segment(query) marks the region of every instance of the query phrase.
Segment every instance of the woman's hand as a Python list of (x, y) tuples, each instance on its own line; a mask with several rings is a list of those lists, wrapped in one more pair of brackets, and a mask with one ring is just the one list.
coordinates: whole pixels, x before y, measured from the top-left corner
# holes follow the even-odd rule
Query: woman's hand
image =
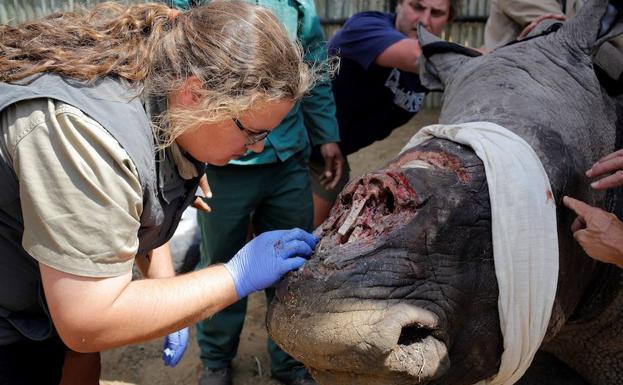
[(232, 276), (238, 296), (242, 298), (255, 291), (261, 290), (272, 285), (284, 274), (301, 266), (311, 255), (318, 241), (316, 237), (300, 229), (276, 230), (262, 233), (245, 245), (225, 266)]

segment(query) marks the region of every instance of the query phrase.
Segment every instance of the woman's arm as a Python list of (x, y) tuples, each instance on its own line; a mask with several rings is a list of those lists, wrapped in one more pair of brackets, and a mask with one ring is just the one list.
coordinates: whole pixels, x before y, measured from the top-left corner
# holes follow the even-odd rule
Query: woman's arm
[(260, 234), (246, 245), (225, 265), (217, 265), (177, 277), (131, 281), (131, 272), (115, 277), (103, 278), (83, 277), (63, 272), (40, 263), (43, 286), (52, 318), (59, 334), (68, 347), (79, 352), (98, 351), (150, 339), (173, 332), (209, 316), (256, 290), (261, 290), (273, 284), (285, 273), (301, 266), (311, 255), (318, 240), (312, 235), (300, 229), (271, 231)]
[(131, 272), (121, 276), (106, 278), (93, 278), (77, 276), (59, 271), (40, 263), (40, 269), (46, 297), (55, 326), (59, 334), (68, 347), (79, 352), (92, 352), (151, 339), (168, 334), (207, 317), (238, 300), (232, 277), (223, 265), (216, 266), (177, 277), (131, 281)]

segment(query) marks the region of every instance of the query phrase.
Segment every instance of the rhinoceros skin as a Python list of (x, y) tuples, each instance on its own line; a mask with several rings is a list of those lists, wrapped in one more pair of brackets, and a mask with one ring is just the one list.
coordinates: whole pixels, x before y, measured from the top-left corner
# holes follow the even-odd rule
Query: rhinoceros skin
[[(497, 304), (498, 291), (492, 253), (490, 202), (483, 165), (470, 148), (441, 139), (433, 139), (404, 153), (383, 168), (350, 183), (340, 195), (327, 221), (318, 229), (322, 239), (312, 259), (302, 269), (287, 276), (277, 288), (277, 296), (268, 313), (268, 327), (272, 338), (294, 357), (306, 364), (319, 384), (379, 385), (424, 384), (469, 385), (497, 374), (503, 347)], [(556, 32), (501, 48), (486, 56), (472, 57), (438, 49), (443, 43), (422, 41), (426, 56), (422, 78), (430, 88), (445, 88), (445, 98), (439, 122), (447, 124), (487, 120), (510, 129), (530, 144), (539, 157), (549, 177), (552, 190), (542, 192), (556, 201), (560, 267), (557, 292), (546, 337), (530, 369), (518, 383), (522, 385), (623, 385), (623, 277), (619, 268), (590, 260), (574, 240), (569, 228), (575, 216), (560, 203), (565, 194), (617, 213), (623, 213), (622, 191), (593, 192), (583, 172), (596, 160), (622, 146), (623, 114), (619, 104), (602, 90), (593, 70), (590, 54), (597, 44), (623, 31), (621, 19), (607, 34), (597, 34), (607, 1), (595, 0)], [(432, 39), (421, 32), (420, 40)]]

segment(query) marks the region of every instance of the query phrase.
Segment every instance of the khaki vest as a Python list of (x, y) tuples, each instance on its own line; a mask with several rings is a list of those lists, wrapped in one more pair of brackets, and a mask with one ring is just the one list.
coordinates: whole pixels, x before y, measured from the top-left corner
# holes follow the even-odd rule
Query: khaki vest
[[(76, 107), (101, 124), (124, 148), (136, 166), (143, 193), (143, 208), (138, 236), (139, 242), (138, 255), (144, 255), (169, 240), (174, 233), (183, 211), (193, 201), (199, 178), (185, 180), (180, 177), (170, 154), (165, 149), (156, 153), (154, 149), (154, 138), (149, 118), (138, 95), (138, 91), (110, 78), (100, 80), (93, 85), (52, 74), (41, 74), (15, 84), (0, 83), (0, 111), (10, 105), (23, 100), (39, 98), (52, 98)], [(37, 261), (22, 248), (23, 223), (19, 195), (19, 183), (10, 163), (0, 156), (0, 235), (0, 344), (7, 344), (25, 337), (35, 340), (42, 340), (56, 334), (46, 307)], [(206, 165), (191, 158), (202, 176)]]

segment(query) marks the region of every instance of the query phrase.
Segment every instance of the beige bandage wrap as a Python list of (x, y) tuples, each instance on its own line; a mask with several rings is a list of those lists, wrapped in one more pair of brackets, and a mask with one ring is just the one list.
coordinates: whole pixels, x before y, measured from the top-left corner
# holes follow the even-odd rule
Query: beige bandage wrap
[(504, 348), (498, 373), (491, 378), (481, 381), (476, 385), (511, 385), (518, 381), (529, 367), (546, 333), (556, 292), (558, 273), (558, 249), (556, 207), (548, 177), (537, 155), (527, 142), (504, 127), (488, 122), (471, 122), (457, 125), (433, 125), (422, 128), (410, 141), (401, 152), (436, 137), (451, 140), (471, 147), (484, 164), (489, 191), (492, 215), (492, 232), (495, 268), (499, 291), (498, 305), (501, 329), (504, 340)]

